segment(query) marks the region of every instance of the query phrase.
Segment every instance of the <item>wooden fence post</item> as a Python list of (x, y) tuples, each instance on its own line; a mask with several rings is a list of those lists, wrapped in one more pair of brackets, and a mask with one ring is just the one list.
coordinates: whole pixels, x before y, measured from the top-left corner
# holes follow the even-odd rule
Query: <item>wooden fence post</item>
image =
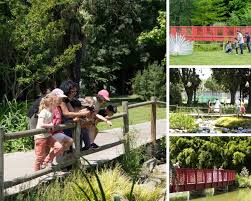
[(125, 115), (123, 115), (123, 133), (124, 135), (129, 132), (129, 122), (128, 107), (128, 101), (123, 101), (122, 103), (123, 113), (124, 111)]
[(151, 140), (154, 145), (156, 144), (156, 100), (157, 102), (156, 97), (152, 97), (151, 100), (154, 102), (151, 105)]
[(2, 128), (0, 128), (0, 200), (3, 201), (4, 201), (4, 132)]
[(74, 128), (73, 137), (75, 146), (74, 155), (77, 160), (78, 162), (80, 157), (80, 152), (81, 146), (80, 148), (80, 143), (81, 129), (79, 121), (77, 124), (76, 122), (76, 127)]

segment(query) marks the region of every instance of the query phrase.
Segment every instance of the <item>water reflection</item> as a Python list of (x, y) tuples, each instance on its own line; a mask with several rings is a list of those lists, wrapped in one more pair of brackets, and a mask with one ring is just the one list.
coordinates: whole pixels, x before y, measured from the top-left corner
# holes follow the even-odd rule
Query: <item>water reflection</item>
[(206, 197), (200, 198), (192, 199), (192, 201), (251, 201), (251, 190), (249, 189), (243, 189), (239, 190), (231, 192), (221, 194), (210, 197)]

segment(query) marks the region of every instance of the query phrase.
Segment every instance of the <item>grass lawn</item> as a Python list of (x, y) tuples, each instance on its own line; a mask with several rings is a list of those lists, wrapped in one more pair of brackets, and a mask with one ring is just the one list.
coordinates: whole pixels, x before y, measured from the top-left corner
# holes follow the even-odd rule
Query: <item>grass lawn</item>
[(210, 51), (206, 52), (198, 51), (194, 51), (192, 55), (178, 56), (170, 56), (170, 65), (250, 65), (251, 63), (251, 54), (248, 54), (245, 50), (243, 55), (236, 55), (235, 53), (229, 54), (224, 53), (226, 52), (220, 51)]
[[(129, 109), (129, 123), (130, 125), (135, 124), (137, 124), (145, 122), (150, 121), (150, 112), (151, 108), (150, 105), (146, 105), (148, 106), (143, 106), (135, 108)], [(122, 128), (123, 126), (123, 119), (121, 118), (116, 119), (112, 120), (113, 126), (111, 127), (109, 127), (106, 123), (102, 122), (98, 124), (98, 127), (100, 131), (105, 130), (112, 128)], [(166, 108), (164, 107), (157, 106), (157, 119), (165, 119), (166, 117)], [(118, 112), (116, 113), (122, 113), (122, 107), (120, 106), (118, 106)]]

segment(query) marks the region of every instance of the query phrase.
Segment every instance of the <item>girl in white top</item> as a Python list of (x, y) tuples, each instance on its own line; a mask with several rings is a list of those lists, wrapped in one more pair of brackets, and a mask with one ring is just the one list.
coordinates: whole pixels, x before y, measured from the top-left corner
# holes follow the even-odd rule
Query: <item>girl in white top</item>
[[(36, 135), (35, 136), (35, 159), (34, 170), (37, 171), (41, 169), (42, 165), (46, 166), (50, 163), (51, 163), (54, 157), (62, 153), (63, 147), (60, 143), (55, 140), (49, 132), (45, 132), (47, 133), (43, 133)], [(52, 121), (52, 112), (54, 97), (50, 95), (48, 95), (41, 99), (39, 108), (38, 121), (36, 128), (38, 129), (45, 128), (50, 128), (53, 126)]]

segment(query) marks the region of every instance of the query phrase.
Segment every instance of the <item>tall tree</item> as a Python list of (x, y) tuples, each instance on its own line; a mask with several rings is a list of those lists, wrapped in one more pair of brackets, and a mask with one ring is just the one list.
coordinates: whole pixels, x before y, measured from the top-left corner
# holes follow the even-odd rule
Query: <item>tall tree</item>
[(194, 4), (194, 8), (192, 14), (192, 21), (193, 25), (211, 25), (217, 22), (224, 22), (226, 19), (227, 8), (224, 2), (224, 0), (195, 0), (193, 6)]
[(201, 81), (198, 74), (196, 73), (195, 68), (182, 68), (180, 69), (179, 70), (179, 75), (185, 89), (187, 95), (188, 101), (187, 99), (187, 104), (190, 105), (192, 104), (192, 100), (194, 97), (194, 102), (196, 102), (196, 92), (198, 87), (201, 82)]
[[(70, 44), (64, 41), (65, 31), (68, 24), (64, 17), (62, 17), (61, 12), (73, 4), (70, 0), (61, 1), (60, 5), (57, 1), (46, 0), (42, 2), (37, 0), (33, 0), (28, 2), (15, 0), (17, 1), (5, 1), (6, 8), (9, 12), (8, 20), (5, 21), (5, 25), (7, 33), (7, 47), (6, 57), (1, 60), (1, 66), (3, 75), (5, 78), (3, 83), (6, 90), (6, 92), (11, 91), (10, 97), (14, 98), (26, 96), (27, 89), (32, 89), (34, 83), (52, 76), (56, 73), (63, 70), (75, 60), (76, 52), (82, 47), (81, 43)], [(4, 40), (2, 43), (6, 44)]]
[(230, 92), (231, 96), (231, 104), (235, 104), (235, 99), (236, 93), (239, 87), (241, 80), (241, 73), (239, 69), (233, 68), (230, 69), (226, 68), (222, 69), (218, 68), (214, 68), (212, 69), (213, 73), (213, 78), (215, 79), (226, 88)]
[(194, 0), (170, 0), (170, 25), (175, 26), (187, 26), (192, 25), (191, 16), (192, 18), (192, 11), (194, 8), (193, 4)]
[(224, 86), (224, 85), (218, 83), (216, 79), (211, 76), (211, 77), (208, 78), (204, 84), (204, 87), (208, 90), (212, 91), (213, 92), (226, 91), (225, 87)]

